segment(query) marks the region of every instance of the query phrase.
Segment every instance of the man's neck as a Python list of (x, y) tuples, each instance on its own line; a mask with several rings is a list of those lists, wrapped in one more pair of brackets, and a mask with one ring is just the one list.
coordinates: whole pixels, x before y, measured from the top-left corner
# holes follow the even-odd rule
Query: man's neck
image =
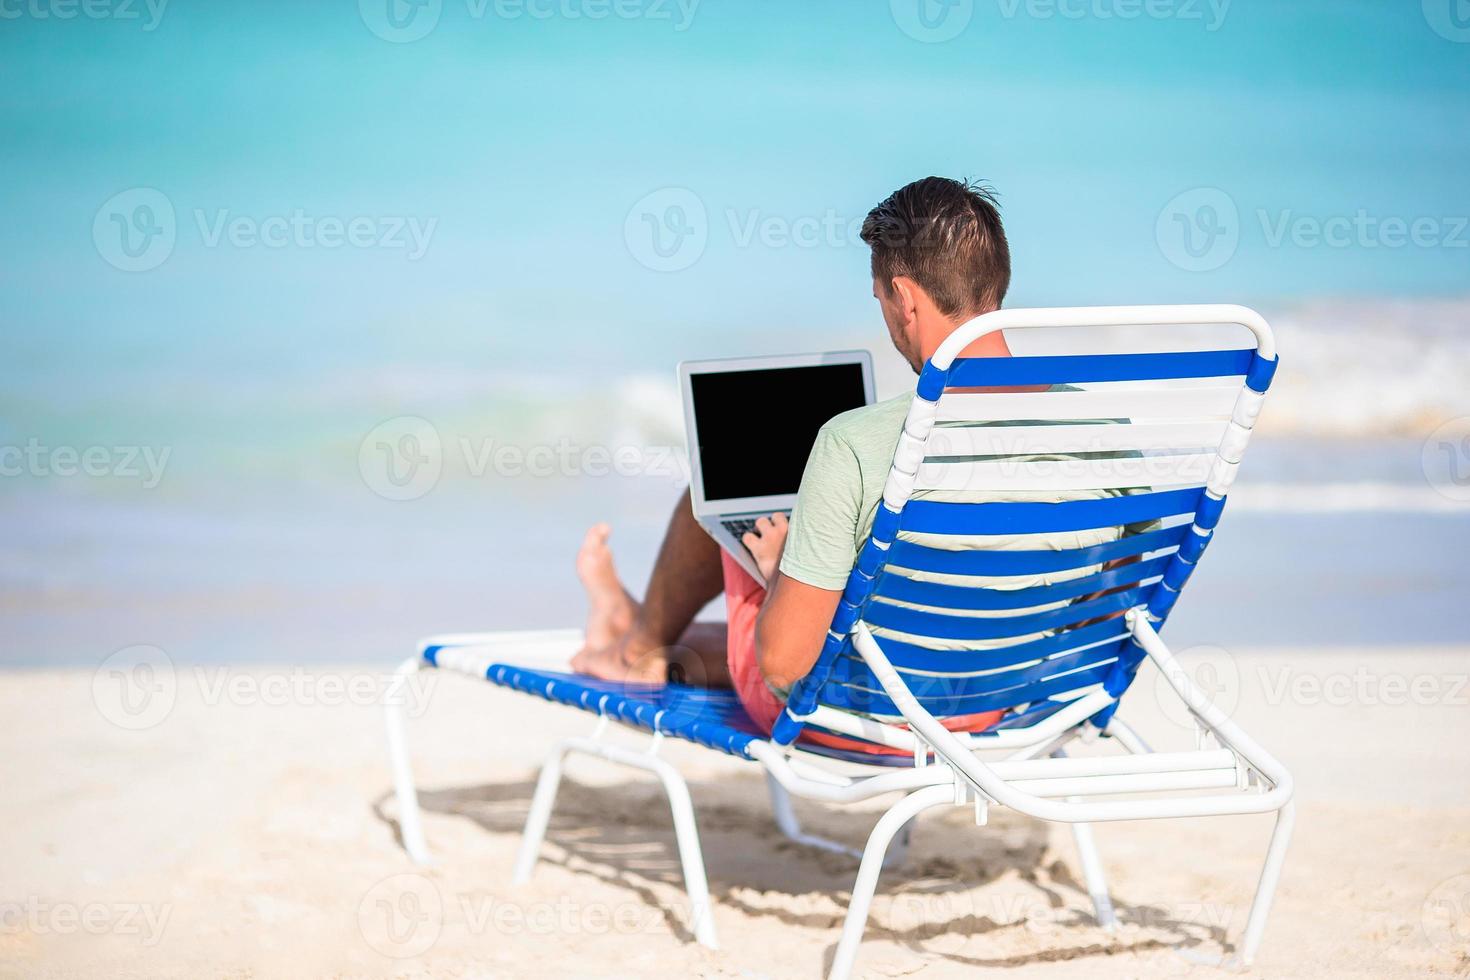
[[(940, 316), (936, 311), (935, 320), (929, 329), (921, 331), (921, 352), (923, 361), (928, 361), (943, 342), (956, 330), (976, 318), (970, 317), (957, 321)], [(1001, 357), (1012, 356), (1002, 331), (995, 330), (978, 338), (961, 352), (959, 356), (964, 358), (981, 357)]]

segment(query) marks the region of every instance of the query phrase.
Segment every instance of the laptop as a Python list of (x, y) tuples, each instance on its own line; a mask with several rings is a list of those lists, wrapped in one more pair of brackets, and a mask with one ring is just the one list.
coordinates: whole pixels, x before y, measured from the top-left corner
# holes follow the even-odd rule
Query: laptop
[(697, 521), (756, 581), (767, 584), (741, 539), (761, 516), (791, 512), (812, 445), (821, 426), (840, 413), (874, 402), (872, 359), (866, 350), (684, 362), (678, 365), (691, 475), (692, 506)]

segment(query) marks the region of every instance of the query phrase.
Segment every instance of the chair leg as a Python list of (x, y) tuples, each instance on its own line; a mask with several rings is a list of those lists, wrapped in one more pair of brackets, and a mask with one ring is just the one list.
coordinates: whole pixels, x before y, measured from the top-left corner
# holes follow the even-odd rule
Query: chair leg
[(561, 778), (564, 760), (569, 749), (562, 743), (557, 743), (541, 768), (533, 795), (513, 871), (512, 883), (518, 885), (528, 882), (534, 870), (545, 835)]
[(389, 755), (398, 807), (398, 818), (400, 834), (405, 849), (413, 862), (419, 865), (432, 864), (432, 857), (427, 847), (422, 831), (419, 805), (408, 753), (404, 712), (404, 690), (411, 676), (419, 670), (420, 662), (417, 656), (404, 662), (395, 672), (393, 681), (385, 698), (385, 715)]
[(888, 870), (900, 867), (906, 863), (911, 843), (912, 833), (912, 823), (904, 826), (895, 837), (889, 846), (882, 865), (883, 870)]
[(672, 765), (648, 752), (636, 752), (588, 738), (569, 738), (557, 744), (541, 770), (533, 796), (513, 877), (516, 884), (528, 881), (538, 858), (562, 774), (565, 757), (574, 752), (654, 773), (659, 778), (669, 802), (690, 910), (690, 927), (697, 941), (713, 950), (719, 948), (712, 912), (707, 879), (692, 802), (686, 782)]
[(790, 794), (771, 773), (767, 770), (766, 779), (771, 800), (773, 815), (778, 828), (784, 836), (795, 843), (834, 853), (844, 854), (856, 858), (861, 858), (861, 852), (832, 840), (804, 832), (799, 820), (795, 813)]
[(778, 828), (784, 836), (791, 840), (805, 843), (799, 820), (795, 814), (790, 795), (773, 775), (767, 770), (766, 779), (774, 818)]
[(1116, 931), (1117, 922), (1100, 858), (1090, 823), (1072, 823), (1072, 830), (1087, 889), (1094, 906), (1096, 921), (1101, 928), (1108, 932)]
[(691, 925), (697, 941), (709, 948), (718, 949), (719, 945), (715, 929), (704, 862), (691, 799), (685, 779), (666, 763), (660, 768), (654, 770), (663, 784), (670, 803), (686, 888), (690, 904)]
[(955, 802), (955, 788), (948, 783), (923, 788), (905, 797), (888, 810), (878, 821), (869, 837), (852, 891), (851, 898), (843, 929), (828, 975), (829, 980), (845, 980), (850, 975), (865, 928), (871, 902), (888, 847), (893, 838), (922, 810)]
[(1237, 954), (1228, 963), (1234, 967), (1247, 968), (1252, 965), (1262, 937), (1284, 862), (1294, 824), (1295, 802), (1289, 802), (1279, 811), (1256, 892)]
[[(1087, 823), (1072, 823), (1071, 828), (1078, 853), (1085, 884), (1094, 907), (1097, 924), (1107, 932), (1116, 931), (1117, 923), (1107, 884), (1106, 878), (1091, 826)], [(1067, 754), (1059, 747), (1050, 754), (1056, 758), (1064, 758)], [(1069, 801), (1080, 802), (1080, 798), (1072, 797)]]

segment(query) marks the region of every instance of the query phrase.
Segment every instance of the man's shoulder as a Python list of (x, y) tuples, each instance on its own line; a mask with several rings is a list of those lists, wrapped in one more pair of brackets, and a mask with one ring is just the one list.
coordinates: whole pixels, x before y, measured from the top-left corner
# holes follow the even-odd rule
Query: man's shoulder
[(822, 431), (848, 442), (864, 441), (875, 436), (883, 437), (896, 436), (906, 415), (913, 396), (908, 392), (894, 397), (846, 411), (834, 417), (822, 426)]

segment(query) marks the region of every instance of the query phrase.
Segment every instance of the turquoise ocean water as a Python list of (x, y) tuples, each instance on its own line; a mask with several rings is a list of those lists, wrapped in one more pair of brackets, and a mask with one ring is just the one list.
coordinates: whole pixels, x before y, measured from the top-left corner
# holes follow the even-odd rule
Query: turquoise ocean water
[[(1010, 306), (1233, 300), (1259, 307), (1279, 327), (1285, 363), (1227, 527), (1170, 628), (1192, 642), (1323, 644), (1462, 641), (1470, 443), (1442, 425), (1470, 416), (1470, 194), (1470, 37), (1448, 3), (1163, 3), (1131, 16), (1132, 4), (659, 2), (502, 4), (494, 2), (90, 5), (87, 12), (37, 0), (0, 25), (0, 249), (0, 665), (90, 664), (129, 644), (156, 644), (181, 661), (389, 660), (425, 631), (575, 623), (582, 616), (569, 557), (588, 522), (611, 519), (628, 577), (641, 579), (680, 481), (673, 367), (680, 358), (874, 345), (885, 392), (902, 390), (904, 369), (883, 347), (856, 222), (886, 192), (928, 172), (989, 179), (1000, 193), (1016, 259)], [(422, 435), (404, 417), (432, 425), (442, 472), (430, 491), (406, 500), (373, 458), (379, 436)], [(630, 450), (624, 473), (595, 462)], [(549, 476), (525, 452), (549, 452)]]

